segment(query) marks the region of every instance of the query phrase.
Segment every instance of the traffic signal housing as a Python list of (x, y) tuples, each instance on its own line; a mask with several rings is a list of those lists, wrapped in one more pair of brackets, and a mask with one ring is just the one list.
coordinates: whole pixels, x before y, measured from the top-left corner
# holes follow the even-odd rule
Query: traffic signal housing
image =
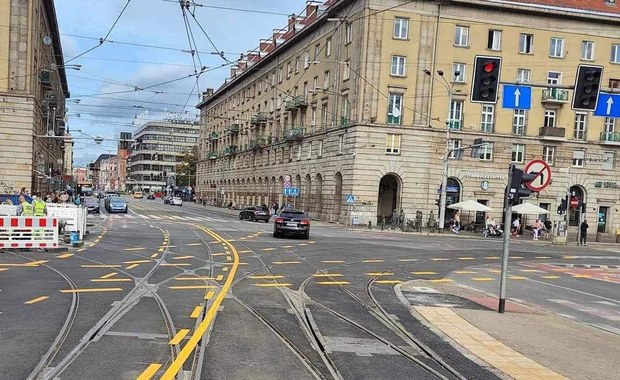
[(475, 57), (474, 71), (470, 101), (474, 103), (491, 103), (495, 104), (497, 101), (502, 59), (501, 57), (479, 56)]
[(564, 197), (566, 198), (562, 198), (560, 204), (557, 209), (557, 213), (559, 214), (563, 214), (567, 211), (568, 205), (568, 197)]
[(580, 111), (595, 111), (599, 94), (603, 71), (603, 66), (583, 65), (579, 65), (577, 71), (572, 104), (572, 109)]
[(536, 173), (524, 173), (523, 170), (513, 167), (512, 172), (512, 177), (510, 185), (508, 189), (507, 196), (507, 200), (508, 204), (512, 205), (517, 204), (520, 198), (526, 198), (530, 196), (534, 191), (528, 188), (526, 184), (536, 179), (537, 175)]

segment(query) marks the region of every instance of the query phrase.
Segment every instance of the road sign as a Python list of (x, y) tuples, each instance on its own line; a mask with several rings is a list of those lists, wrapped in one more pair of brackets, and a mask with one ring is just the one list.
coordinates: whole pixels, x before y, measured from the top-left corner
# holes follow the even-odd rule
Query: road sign
[(283, 195), (286, 196), (298, 197), (299, 195), (299, 188), (293, 187), (284, 187), (283, 190)]
[(620, 117), (620, 94), (616, 94), (600, 93), (598, 100), (597, 107), (594, 112), (594, 116), (615, 117)]
[(550, 183), (551, 179), (551, 169), (548, 163), (543, 160), (537, 159), (529, 162), (525, 167), (524, 173), (533, 173), (537, 174), (536, 178), (530, 182), (525, 185), (532, 191), (541, 191), (547, 187)]
[(529, 86), (504, 85), (503, 90), (502, 107), (508, 109), (518, 109), (527, 110), (531, 109), (531, 98), (532, 88)]
[(346, 201), (348, 204), (352, 204), (355, 203), (356, 199), (356, 196), (352, 194), (350, 194), (346, 196)]
[(576, 209), (579, 205), (579, 199), (577, 197), (573, 196), (570, 201), (570, 204), (571, 208)]
[(289, 175), (284, 175), (283, 178), (283, 187), (286, 188), (291, 188), (292, 186), (291, 180), (291, 176)]

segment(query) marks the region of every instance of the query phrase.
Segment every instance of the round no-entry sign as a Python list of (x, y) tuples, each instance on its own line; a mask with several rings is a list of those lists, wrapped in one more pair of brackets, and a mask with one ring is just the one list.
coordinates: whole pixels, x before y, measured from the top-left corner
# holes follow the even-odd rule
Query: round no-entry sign
[(547, 187), (550, 183), (551, 179), (551, 169), (548, 163), (543, 160), (537, 159), (529, 162), (525, 167), (525, 173), (533, 173), (537, 175), (535, 179), (525, 185), (531, 190), (534, 191), (541, 191)]
[(577, 197), (573, 196), (571, 199), (570, 204), (571, 208), (576, 209), (579, 205), (579, 199)]

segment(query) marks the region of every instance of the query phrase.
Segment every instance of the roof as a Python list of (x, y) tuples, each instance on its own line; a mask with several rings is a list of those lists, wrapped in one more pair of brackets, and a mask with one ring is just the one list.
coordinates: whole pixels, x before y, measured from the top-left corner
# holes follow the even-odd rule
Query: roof
[(503, 1), (499, 0), (491, 0), (488, 2), (509, 3), (516, 3), (536, 5), (546, 7), (551, 7), (561, 9), (569, 10), (571, 9), (583, 12), (596, 12), (620, 15), (620, 6), (616, 3), (610, 3), (605, 0), (507, 0)]
[(54, 51), (55, 62), (58, 67), (58, 72), (60, 76), (63, 93), (66, 98), (69, 98), (70, 96), (66, 74), (64, 66), (65, 65), (62, 48), (56, 14), (53, 0), (44, 0), (44, 7), (49, 22), (50, 30), (50, 35), (52, 39), (52, 44)]
[(100, 163), (101, 161), (116, 157), (116, 155), (108, 154), (101, 154), (95, 161), (95, 163)]

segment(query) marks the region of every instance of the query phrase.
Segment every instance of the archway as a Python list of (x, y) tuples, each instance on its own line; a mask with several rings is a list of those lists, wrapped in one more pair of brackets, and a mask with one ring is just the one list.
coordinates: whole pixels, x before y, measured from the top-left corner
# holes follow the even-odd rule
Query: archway
[[(584, 187), (577, 185), (571, 186), (569, 191), (571, 196), (569, 202), (569, 226), (579, 226), (581, 219), (581, 206), (586, 200), (586, 193)], [(574, 208), (570, 206), (571, 202), (575, 197), (578, 201), (578, 207)]]
[(392, 215), (394, 211), (399, 209), (400, 205), (400, 191), (401, 193), (400, 179), (396, 174), (386, 174), (381, 179), (379, 183), (377, 207), (377, 216), (382, 216), (388, 220)]
[(340, 221), (341, 208), (342, 204), (342, 186), (343, 182), (342, 175), (339, 171), (335, 175), (335, 187), (333, 205), (333, 217), (337, 223)]
[[(453, 177), (449, 177), (447, 181), (446, 200), (446, 207), (453, 204), (461, 201), (461, 184), (459, 180)], [(457, 211), (455, 210), (446, 208), (445, 213), (446, 217), (446, 221)]]
[(318, 218), (321, 219), (321, 215), (323, 211), (322, 187), (322, 178), (321, 174), (317, 174), (315, 179), (316, 183), (316, 188), (314, 201), (316, 213)]

